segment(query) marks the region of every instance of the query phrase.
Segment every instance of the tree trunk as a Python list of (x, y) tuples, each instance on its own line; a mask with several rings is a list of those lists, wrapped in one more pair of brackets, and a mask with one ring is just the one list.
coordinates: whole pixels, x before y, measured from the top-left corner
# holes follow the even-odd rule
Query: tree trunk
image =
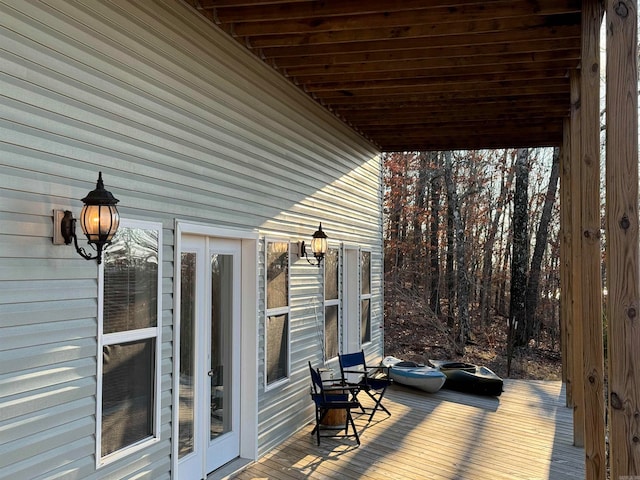
[(414, 207), (412, 211), (412, 217), (413, 242), (411, 254), (413, 275), (412, 284), (413, 290), (417, 293), (423, 289), (425, 276), (423, 265), (426, 257), (425, 253), (423, 233), (423, 224), (424, 212), (426, 209), (425, 201), (429, 167), (428, 156), (426, 152), (420, 152), (418, 155), (418, 178), (415, 186), (414, 199)]
[(435, 152), (430, 154), (434, 168), (434, 174), (431, 180), (431, 219), (429, 243), (430, 277), (430, 297), (429, 301), (430, 309), (437, 315), (441, 315), (440, 290), (439, 292), (440, 278), (439, 243), (440, 203), (442, 176), (440, 169), (439, 154)]
[(526, 343), (534, 337), (535, 332), (539, 329), (536, 324), (536, 312), (539, 296), (539, 287), (542, 261), (548, 241), (548, 236), (549, 226), (552, 216), (552, 211), (555, 200), (559, 175), (559, 149), (555, 147), (553, 155), (553, 160), (548, 187), (538, 229), (537, 231), (535, 245), (527, 282), (525, 305), (526, 318), (525, 329), (521, 332), (525, 335), (520, 340)]
[(510, 366), (510, 362), (513, 354), (513, 347), (525, 344), (526, 298), (527, 272), (529, 255), (528, 236), (528, 186), (529, 178), (528, 149), (519, 149), (517, 153), (515, 172), (516, 181), (513, 205), (513, 235), (511, 281), (511, 292), (509, 318), (508, 343), (508, 370)]
[(453, 179), (452, 153), (448, 151), (444, 153), (445, 160), (444, 164), (445, 176), (445, 180), (449, 210), (450, 222), (453, 227), (453, 233), (455, 237), (455, 262), (457, 270), (456, 281), (457, 279), (457, 311), (458, 329), (456, 337), (456, 345), (459, 351), (463, 352), (464, 346), (469, 339), (470, 331), (469, 308), (469, 283), (467, 275), (467, 267), (465, 253), (465, 235), (456, 188)]

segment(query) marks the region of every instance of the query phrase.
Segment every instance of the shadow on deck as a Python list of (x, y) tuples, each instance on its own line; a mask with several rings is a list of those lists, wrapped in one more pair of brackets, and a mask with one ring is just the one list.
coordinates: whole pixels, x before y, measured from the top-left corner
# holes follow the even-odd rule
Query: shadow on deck
[(499, 398), (481, 397), (444, 390), (432, 395), (394, 384), (387, 392), (385, 404), (393, 416), (378, 412), (371, 423), (366, 422), (367, 416), (363, 415), (355, 421), (363, 444), (357, 448), (353, 439), (323, 438), (319, 447), (310, 433), (313, 425), (306, 427), (244, 471), (232, 477), (241, 480), (343, 479), (386, 480), (432, 479), (437, 480), (476, 480), (527, 479), (575, 480), (584, 478), (584, 451), (572, 445), (572, 411), (565, 406), (564, 388), (560, 382), (505, 380), (505, 392)]

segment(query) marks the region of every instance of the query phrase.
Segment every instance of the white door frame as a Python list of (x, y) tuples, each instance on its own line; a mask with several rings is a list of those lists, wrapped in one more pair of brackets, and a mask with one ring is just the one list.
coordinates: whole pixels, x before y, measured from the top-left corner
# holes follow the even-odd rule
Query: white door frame
[(240, 386), (241, 390), (240, 401), (240, 458), (256, 461), (258, 453), (257, 429), (258, 425), (258, 383), (258, 362), (257, 358), (258, 346), (258, 284), (257, 271), (258, 249), (258, 232), (252, 231), (238, 230), (191, 223), (186, 221), (175, 220), (174, 281), (173, 370), (173, 403), (172, 462), (172, 478), (178, 480), (193, 480), (191, 479), (178, 479), (178, 407), (179, 378), (180, 312), (180, 291), (178, 278), (181, 271), (182, 234), (188, 234), (241, 240), (241, 268), (242, 276), (241, 295), (240, 360)]

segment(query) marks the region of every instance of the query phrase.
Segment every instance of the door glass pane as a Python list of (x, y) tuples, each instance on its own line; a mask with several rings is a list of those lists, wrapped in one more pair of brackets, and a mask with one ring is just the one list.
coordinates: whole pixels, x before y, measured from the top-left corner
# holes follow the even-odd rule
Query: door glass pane
[(194, 397), (195, 375), (195, 339), (194, 335), (196, 295), (196, 253), (181, 253), (181, 274), (180, 337), (180, 370), (179, 393), (179, 440), (178, 453), (180, 458), (194, 450)]
[(370, 303), (370, 299), (363, 299), (361, 302), (361, 343), (363, 344), (371, 341), (371, 320)]
[(210, 437), (212, 439), (232, 430), (231, 420), (232, 416), (231, 381), (231, 346), (232, 340), (231, 336), (233, 315), (233, 255), (213, 254), (211, 258), (211, 360), (209, 373), (211, 384), (210, 404), (211, 408), (210, 416), (211, 420)]

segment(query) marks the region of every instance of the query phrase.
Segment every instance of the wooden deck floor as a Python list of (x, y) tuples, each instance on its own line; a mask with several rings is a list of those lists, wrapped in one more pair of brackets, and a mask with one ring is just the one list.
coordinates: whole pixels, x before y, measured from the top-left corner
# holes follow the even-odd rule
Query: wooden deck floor
[(322, 438), (319, 448), (311, 434), (311, 424), (247, 469), (233, 477), (239, 480), (349, 479), (386, 480), (432, 479), (437, 480), (490, 480), (527, 479), (575, 480), (584, 478), (584, 450), (572, 446), (572, 412), (565, 406), (564, 391), (560, 382), (505, 380), (505, 392), (498, 398), (486, 398), (444, 390), (432, 395), (395, 385), (388, 389), (384, 403), (393, 414), (378, 413), (369, 425), (365, 416), (355, 419), (363, 444), (357, 448), (353, 439)]

